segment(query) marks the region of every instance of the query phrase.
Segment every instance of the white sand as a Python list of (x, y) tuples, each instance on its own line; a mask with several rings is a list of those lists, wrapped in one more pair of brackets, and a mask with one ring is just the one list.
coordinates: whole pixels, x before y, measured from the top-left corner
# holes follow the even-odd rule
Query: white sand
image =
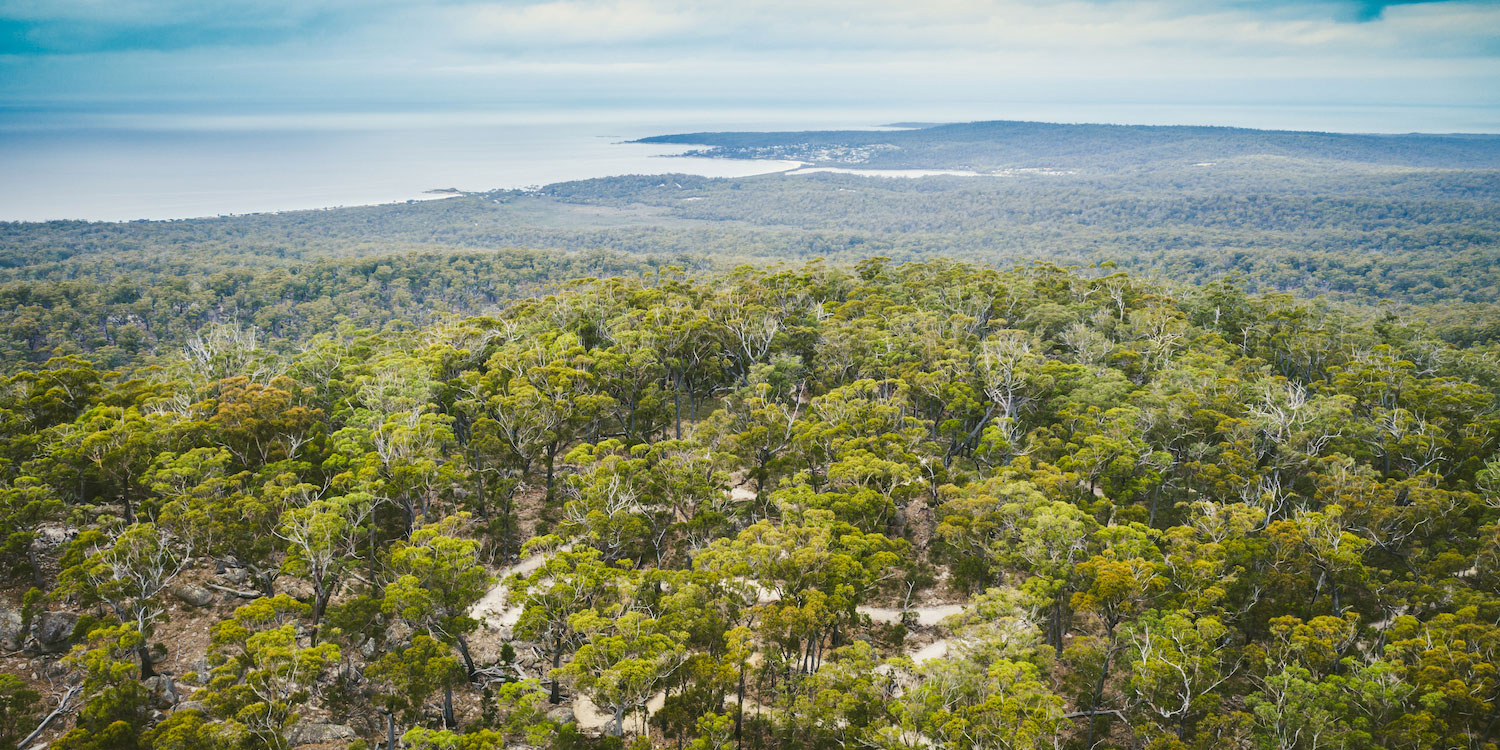
[(526, 575), (538, 569), (547, 559), (547, 555), (536, 555), (497, 571), (497, 584), (471, 608), (468, 616), (502, 632), (502, 636), (508, 637), (510, 630), (518, 620), (522, 612), (522, 607), (508, 605), (507, 600), (509, 592), (505, 581), (513, 574)]
[[(917, 614), (917, 624), (926, 627), (935, 626), (945, 618), (963, 611), (964, 606), (960, 604), (943, 604), (920, 607), (916, 607), (906, 610)], [(873, 621), (888, 624), (899, 624), (902, 620), (903, 609), (876, 607), (863, 605), (858, 607), (857, 611), (870, 617)]]

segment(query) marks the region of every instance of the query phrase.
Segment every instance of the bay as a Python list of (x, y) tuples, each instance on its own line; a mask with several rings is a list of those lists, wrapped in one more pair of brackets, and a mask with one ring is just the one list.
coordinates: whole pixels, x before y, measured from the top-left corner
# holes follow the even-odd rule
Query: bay
[(621, 142), (670, 130), (684, 123), (497, 121), (460, 117), (444, 121), (430, 118), (313, 116), (273, 118), (215, 117), (148, 118), (116, 117), (75, 120), (49, 127), (13, 116), (0, 121), (0, 220), (27, 221), (70, 219), (113, 221), (184, 218), (387, 203), (438, 197), (434, 190), (522, 189), (556, 182), (614, 175), (684, 173), (725, 178), (794, 168), (795, 162), (668, 158), (692, 147), (632, 144)]

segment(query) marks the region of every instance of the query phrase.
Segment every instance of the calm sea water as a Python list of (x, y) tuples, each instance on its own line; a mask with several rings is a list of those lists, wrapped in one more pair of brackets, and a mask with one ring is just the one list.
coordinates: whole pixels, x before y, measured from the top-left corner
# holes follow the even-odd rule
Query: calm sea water
[(687, 147), (624, 144), (620, 141), (663, 132), (665, 123), (489, 122), (460, 117), (445, 122), (422, 116), (300, 116), (269, 118), (251, 117), (93, 118), (80, 125), (68, 122), (40, 128), (17, 117), (0, 130), (0, 220), (43, 220), (65, 218), (97, 220), (167, 219), (394, 202), (429, 197), (425, 191), (446, 188), (477, 190), (523, 187), (609, 175), (680, 172), (713, 176), (739, 176), (788, 168), (789, 164), (666, 157)]
[(17, 111), (0, 109), (0, 220), (86, 219), (91, 220), (166, 219), (393, 202), (421, 198), (427, 190), (517, 188), (599, 176), (677, 172), (728, 177), (783, 170), (789, 163), (667, 158), (684, 147), (633, 145), (621, 141), (655, 134), (707, 130), (766, 130), (870, 127), (901, 120), (942, 121), (1000, 119), (1157, 124), (1209, 124), (1364, 132), (1500, 131), (1500, 116), (1488, 109), (1436, 108), (1318, 108), (1128, 105), (1007, 104), (933, 112), (888, 111), (834, 112), (810, 110), (725, 112), (358, 113), (242, 114)]

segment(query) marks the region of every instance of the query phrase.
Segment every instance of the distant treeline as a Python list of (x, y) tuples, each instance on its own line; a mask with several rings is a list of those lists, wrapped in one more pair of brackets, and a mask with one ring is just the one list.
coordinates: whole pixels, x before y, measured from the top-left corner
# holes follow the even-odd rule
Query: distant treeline
[[(1461, 136), (1349, 136), (1204, 128), (1072, 128), (1021, 123), (984, 123), (909, 131), (818, 134), (806, 141), (848, 158), (881, 137), (924, 146), (872, 150), (870, 165), (975, 166), (970, 151), (1041, 154), (1067, 137), (1079, 140), (1069, 148), (1113, 156), (1067, 174), (1013, 173), (1007, 176), (899, 179), (828, 173), (715, 179), (685, 175), (625, 176), (555, 184), (538, 191), (499, 191), (420, 203), (163, 222), (0, 223), (0, 350), (12, 368), (57, 354), (85, 353), (110, 367), (139, 362), (179, 347), (204, 325), (226, 323), (256, 327), (271, 338), (299, 338), (343, 319), (377, 328), (396, 318), (422, 324), (443, 313), (474, 314), (558, 279), (634, 272), (671, 265), (697, 271), (821, 258), (838, 264), (878, 255), (902, 262), (945, 256), (1005, 268), (1038, 260), (1070, 266), (1109, 264), (1174, 282), (1201, 284), (1232, 276), (1248, 291), (1324, 296), (1343, 304), (1391, 309), (1459, 345), (1500, 341), (1500, 174), (1491, 162), (1495, 138)], [(712, 134), (724, 145), (770, 143), (788, 134)], [(1464, 168), (1446, 168), (1449, 152), (1466, 154)], [(1192, 151), (1216, 144), (1215, 157)]]
[(604, 253), (546, 253), (503, 249), (495, 252), (412, 253), (361, 259), (321, 259), (293, 267), (261, 270), (231, 269), (200, 275), (138, 274), (106, 281), (88, 278), (62, 281), (11, 282), (0, 285), (0, 355), (9, 370), (31, 366), (59, 355), (86, 353), (103, 366), (118, 367), (180, 356), (182, 348), (207, 326), (226, 325), (256, 330), (262, 345), (276, 350), (346, 324), (378, 328), (388, 325), (425, 326), (446, 315), (473, 315), (495, 310), (507, 300), (541, 294), (567, 279), (650, 272), (664, 264), (661, 260)]
[(859, 156), (868, 167), (993, 169), (1042, 166), (1099, 169), (1131, 168), (1145, 164), (1194, 163), (1248, 156), (1272, 156), (1397, 166), (1500, 169), (1500, 136), (1453, 134), (1442, 135), (1414, 134), (1390, 135), (1258, 130), (1226, 127), (1115, 125), (996, 121), (938, 125), (897, 131), (722, 132), (663, 135), (641, 139), (641, 143), (709, 145), (706, 155), (734, 158), (785, 158), (824, 163), (846, 162)]

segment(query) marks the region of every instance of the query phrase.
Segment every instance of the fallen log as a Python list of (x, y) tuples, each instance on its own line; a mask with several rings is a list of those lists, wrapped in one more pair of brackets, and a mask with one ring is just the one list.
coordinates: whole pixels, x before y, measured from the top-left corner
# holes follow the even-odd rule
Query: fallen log
[(251, 599), (257, 599), (265, 596), (262, 592), (237, 589), (227, 587), (209, 582), (205, 582), (203, 585), (208, 588), (222, 593), (226, 593), (240, 598)]
[(47, 715), (35, 729), (18, 743), (14, 746), (20, 748), (25, 748), (46, 730), (50, 723), (60, 715), (66, 712), (73, 697), (83, 688), (80, 684), (69, 688), (60, 700), (57, 708)]

